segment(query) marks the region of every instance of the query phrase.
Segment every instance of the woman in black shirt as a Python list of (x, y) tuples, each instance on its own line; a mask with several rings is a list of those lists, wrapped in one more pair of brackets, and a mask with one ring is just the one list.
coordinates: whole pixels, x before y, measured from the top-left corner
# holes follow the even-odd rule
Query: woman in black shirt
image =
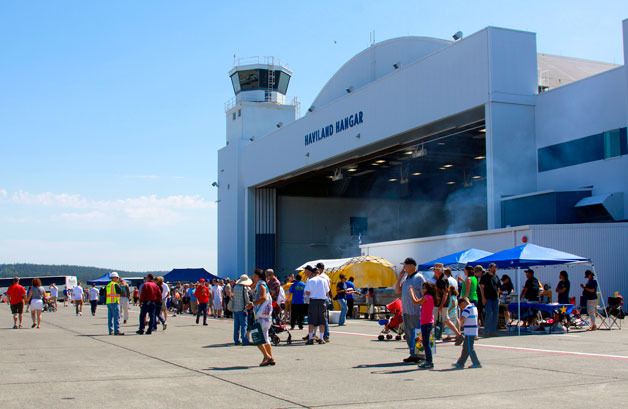
[(570, 282), (568, 278), (568, 273), (564, 270), (559, 273), (559, 281), (556, 287), (556, 291), (558, 299), (558, 304), (569, 304)]

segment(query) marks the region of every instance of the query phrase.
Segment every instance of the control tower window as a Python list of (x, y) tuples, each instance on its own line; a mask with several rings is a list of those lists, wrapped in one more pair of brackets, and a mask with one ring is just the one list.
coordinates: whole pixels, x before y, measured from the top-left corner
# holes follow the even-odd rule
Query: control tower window
[(260, 87), (259, 74), (259, 70), (245, 70), (238, 73), (239, 77), (239, 81), (241, 90), (243, 91), (259, 89)]
[(238, 74), (236, 73), (231, 76), (232, 85), (236, 94), (240, 92), (241, 88), (240, 89), (240, 84), (238, 76)]

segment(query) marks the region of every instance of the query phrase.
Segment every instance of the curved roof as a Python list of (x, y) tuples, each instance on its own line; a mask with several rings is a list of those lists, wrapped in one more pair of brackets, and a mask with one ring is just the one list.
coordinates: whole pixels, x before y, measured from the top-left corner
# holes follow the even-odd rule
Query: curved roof
[(318, 108), (346, 94), (348, 88), (355, 90), (386, 75), (395, 70), (394, 64), (398, 64), (399, 68), (417, 61), (437, 51), (449, 46), (453, 42), (441, 39), (427, 37), (407, 36), (387, 40), (373, 45), (359, 53), (349, 60), (335, 73), (318, 94), (312, 105)]

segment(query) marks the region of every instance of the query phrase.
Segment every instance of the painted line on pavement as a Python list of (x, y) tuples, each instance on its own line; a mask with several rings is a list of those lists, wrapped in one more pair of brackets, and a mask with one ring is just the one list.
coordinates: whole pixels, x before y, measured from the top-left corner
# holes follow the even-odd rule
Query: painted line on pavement
[(493, 349), (506, 350), (521, 351), (526, 352), (538, 352), (550, 354), (579, 356), (597, 358), (619, 359), (624, 360), (628, 360), (628, 356), (605, 354), (592, 353), (580, 352), (568, 351), (554, 350), (534, 348), (505, 346), (485, 344), (474, 344), (479, 348)]

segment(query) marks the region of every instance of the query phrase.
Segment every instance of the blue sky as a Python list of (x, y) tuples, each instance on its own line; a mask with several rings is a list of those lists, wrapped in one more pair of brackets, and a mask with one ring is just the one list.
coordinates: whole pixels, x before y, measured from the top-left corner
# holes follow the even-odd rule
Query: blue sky
[(368, 45), (371, 30), (378, 41), (406, 34), (448, 38), (459, 29), (468, 35), (489, 25), (536, 31), (538, 51), (623, 64), (621, 20), (628, 17), (628, 2), (621, 0), (600, 2), (580, 1), (364, 1), (270, 2), (156, 1), (3, 1), (0, 10), (0, 261), (91, 265), (137, 270), (200, 266), (216, 271), (216, 196), (210, 185), (216, 175), (216, 152), (225, 142), (224, 104), (233, 94), (227, 74), (235, 56), (273, 55), (288, 63), (294, 73), (289, 92), (308, 107), (323, 85), (343, 63)]

